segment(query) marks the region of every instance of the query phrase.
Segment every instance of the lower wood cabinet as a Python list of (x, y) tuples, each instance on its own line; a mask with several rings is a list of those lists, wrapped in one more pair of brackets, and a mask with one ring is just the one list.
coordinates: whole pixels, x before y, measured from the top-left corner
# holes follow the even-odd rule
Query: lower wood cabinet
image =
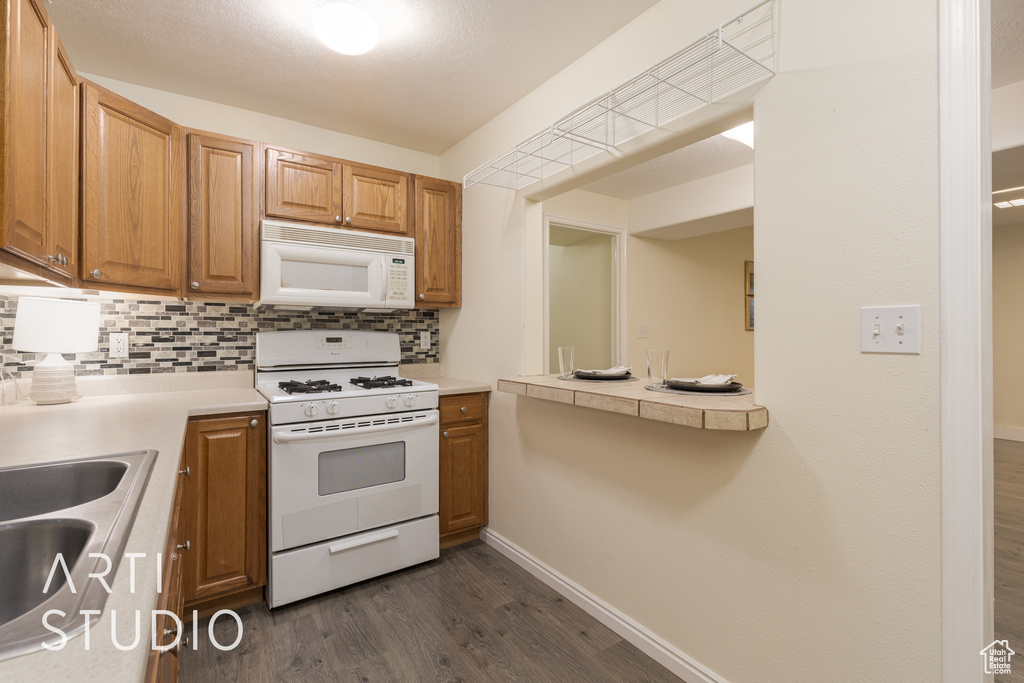
[(440, 421), (440, 474), (439, 478), (440, 536), (441, 548), (454, 545), (478, 538), (480, 527), (486, 525), (488, 520), (488, 393), (443, 396), (439, 399)]
[[(184, 488), (180, 482), (176, 489), (172, 517), (163, 554), (162, 579), (161, 590), (157, 605), (158, 610), (172, 612), (180, 618), (183, 614), (182, 569), (183, 560), (177, 548), (179, 535), (181, 500)], [(175, 683), (178, 679), (180, 660), (180, 649), (188, 645), (179, 641), (176, 647), (162, 651), (150, 650), (145, 683)], [(171, 617), (165, 614), (159, 614), (157, 620), (156, 632), (159, 646), (171, 644), (177, 636), (177, 625)]]
[(266, 412), (191, 420), (187, 429), (183, 472), (180, 476), (183, 489), (181, 522), (178, 544), (186, 546), (178, 552), (183, 556), (183, 587), (186, 617), (190, 617), (194, 608), (201, 618), (219, 609), (238, 607), (260, 601), (266, 576)]

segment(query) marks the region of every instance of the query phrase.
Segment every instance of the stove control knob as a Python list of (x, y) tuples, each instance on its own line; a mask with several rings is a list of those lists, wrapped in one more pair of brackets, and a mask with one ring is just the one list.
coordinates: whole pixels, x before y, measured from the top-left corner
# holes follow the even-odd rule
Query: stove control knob
[(385, 404), (388, 409), (392, 409), (398, 406), (398, 400), (395, 396), (391, 396), (386, 399)]
[(314, 404), (309, 404), (304, 408), (304, 413), (306, 416), (311, 418), (316, 416), (319, 412), (318, 407)]
[(411, 407), (415, 406), (416, 402), (416, 395), (407, 395), (404, 400), (405, 407)]
[(331, 401), (326, 404), (326, 410), (329, 415), (335, 415), (340, 412), (340, 408), (339, 404), (335, 401)]

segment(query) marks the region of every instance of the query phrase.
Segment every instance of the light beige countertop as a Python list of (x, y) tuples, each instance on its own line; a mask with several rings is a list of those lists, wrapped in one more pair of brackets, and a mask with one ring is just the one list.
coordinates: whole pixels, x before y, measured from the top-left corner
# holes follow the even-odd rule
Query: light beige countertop
[(498, 379), (497, 384), (498, 391), (612, 412), (702, 429), (741, 431), (762, 429), (768, 426), (768, 410), (753, 403), (753, 394), (738, 396), (671, 394), (645, 390), (645, 381), (613, 382), (589, 382), (560, 380), (556, 375), (537, 375)]
[[(101, 617), (90, 629), (90, 648), (86, 650), (82, 633), (68, 641), (62, 650), (36, 652), (0, 662), (0, 681), (140, 681), (144, 676), (151, 639), (151, 612), (157, 605), (157, 554), (164, 550), (187, 421), (192, 416), (266, 410), (267, 402), (253, 388), (225, 388), (107, 396), (87, 396), (73, 403), (51, 406), (20, 404), (0, 408), (0, 467), (5, 467), (148, 449), (159, 451), (124, 552), (146, 554), (135, 561), (135, 592), (130, 591), (129, 561), (121, 558)], [(136, 610), (139, 614), (140, 643), (133, 649), (121, 652), (112, 642), (111, 625), (116, 612), (117, 642), (126, 647), (134, 641)]]
[(492, 387), (489, 383), (446, 377), (435, 376), (418, 378), (425, 381), (437, 384), (439, 388), (439, 396), (487, 392), (492, 391)]

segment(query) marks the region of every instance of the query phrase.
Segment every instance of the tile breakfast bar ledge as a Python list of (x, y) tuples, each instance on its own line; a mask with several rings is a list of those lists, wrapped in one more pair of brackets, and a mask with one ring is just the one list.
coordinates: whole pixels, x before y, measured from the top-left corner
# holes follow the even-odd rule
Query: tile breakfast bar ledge
[(769, 419), (767, 408), (753, 404), (752, 395), (732, 396), (671, 394), (646, 390), (643, 380), (631, 382), (585, 382), (560, 380), (554, 375), (536, 375), (497, 379), (497, 391), (612, 412), (702, 429), (741, 431), (759, 430), (767, 427)]

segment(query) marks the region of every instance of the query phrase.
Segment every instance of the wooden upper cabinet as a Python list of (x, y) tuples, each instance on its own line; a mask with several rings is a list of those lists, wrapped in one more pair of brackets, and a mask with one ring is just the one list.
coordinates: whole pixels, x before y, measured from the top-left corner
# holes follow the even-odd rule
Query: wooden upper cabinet
[(415, 176), (416, 301), (418, 305), (430, 307), (461, 307), (461, 274), (462, 260), (461, 235), (462, 189), (460, 184), (434, 178)]
[(0, 89), (5, 115), (0, 152), (0, 210), (0, 248), (26, 261), (31, 267), (73, 277), (77, 250), (77, 162), (78, 146), (77, 77), (39, 0), (10, 0), (4, 4), (7, 32), (2, 34), (4, 67)]
[(266, 148), (266, 202), (265, 213), (269, 216), (340, 225), (342, 221), (342, 166), (341, 161), (327, 157), (271, 147)]
[(58, 258), (51, 262), (52, 267), (61, 269), (74, 278), (78, 274), (79, 200), (79, 151), (80, 147), (79, 122), (79, 79), (58, 36), (54, 34), (51, 50), (52, 77), (50, 87), (50, 101), (52, 109), (49, 125), (48, 181), (50, 190), (48, 224), (48, 253)]
[(409, 174), (370, 166), (345, 164), (343, 172), (343, 210), (345, 227), (405, 234), (409, 232), (408, 216)]
[(257, 193), (254, 189), (259, 176), (257, 168), (258, 144), (251, 141), (191, 131), (188, 136), (188, 269), (185, 294), (225, 294), (252, 297), (254, 290), (254, 271), (258, 209), (255, 204)]
[(115, 285), (178, 293), (180, 286), (182, 261), (184, 185), (182, 131), (178, 125), (120, 96), (89, 82), (84, 82), (82, 88), (84, 129), (83, 158), (82, 282), (104, 288)]

